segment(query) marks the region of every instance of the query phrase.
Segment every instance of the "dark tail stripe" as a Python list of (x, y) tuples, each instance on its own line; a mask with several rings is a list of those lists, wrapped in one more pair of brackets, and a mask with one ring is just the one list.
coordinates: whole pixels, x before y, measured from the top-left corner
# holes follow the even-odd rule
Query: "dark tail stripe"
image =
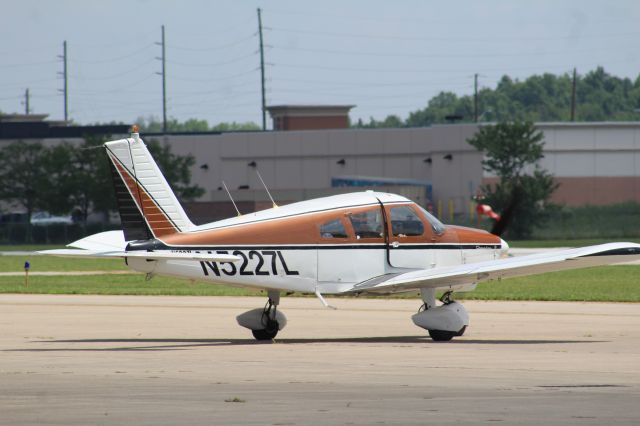
[(126, 241), (137, 240), (145, 240), (153, 238), (152, 234), (129, 191), (117, 170), (113, 162), (109, 161), (117, 203), (124, 235)]

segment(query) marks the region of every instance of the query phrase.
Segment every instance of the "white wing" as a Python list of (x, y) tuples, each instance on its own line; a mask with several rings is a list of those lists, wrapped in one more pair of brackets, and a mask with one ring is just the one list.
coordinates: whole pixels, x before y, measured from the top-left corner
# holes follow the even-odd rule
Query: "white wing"
[(640, 244), (630, 243), (609, 243), (598, 245), (536, 254), (440, 268), (414, 270), (409, 272), (392, 274), (374, 278), (355, 285), (347, 292), (369, 292), (388, 293), (405, 291), (422, 288), (453, 288), (486, 281), (510, 277), (532, 275), (550, 272), (613, 264), (631, 261), (640, 260)]

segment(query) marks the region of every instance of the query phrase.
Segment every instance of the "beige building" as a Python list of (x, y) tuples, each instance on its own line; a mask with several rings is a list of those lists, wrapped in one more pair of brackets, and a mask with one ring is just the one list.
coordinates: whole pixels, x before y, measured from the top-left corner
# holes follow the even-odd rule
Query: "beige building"
[[(343, 177), (366, 180), (377, 179), (381, 185), (376, 189), (392, 191), (409, 197), (424, 205), (431, 199), (436, 211), (440, 205), (441, 213), (448, 215), (450, 205), (458, 215), (469, 212), (469, 201), (483, 182), (493, 179), (482, 170), (480, 154), (465, 141), (477, 131), (477, 124), (454, 124), (409, 129), (336, 129), (194, 134), (142, 134), (143, 138), (169, 144), (175, 153), (195, 155), (196, 161), (192, 175), (193, 181), (205, 189), (207, 193), (198, 201), (217, 205), (203, 204), (190, 208), (208, 219), (234, 212), (222, 187), (223, 179), (244, 211), (271, 205), (256, 172), (260, 173), (277, 202), (283, 203), (348, 191), (362, 190), (363, 187), (332, 187), (334, 178)], [(572, 205), (617, 203), (627, 201), (640, 202), (640, 122), (622, 123), (539, 123), (538, 127), (545, 133), (545, 157), (540, 164), (554, 175), (561, 185), (553, 197), (555, 201)], [(61, 140), (80, 141), (71, 129), (58, 129), (54, 135), (40, 134), (30, 137), (20, 137), (19, 132), (8, 132), (0, 127), (0, 146), (17, 139), (54, 143)], [(120, 138), (122, 128), (113, 128), (111, 133)]]

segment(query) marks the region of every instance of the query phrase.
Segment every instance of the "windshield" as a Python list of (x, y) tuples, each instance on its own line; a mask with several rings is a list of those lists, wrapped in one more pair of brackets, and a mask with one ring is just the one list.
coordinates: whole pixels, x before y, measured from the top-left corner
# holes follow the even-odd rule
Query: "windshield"
[(419, 208), (423, 213), (424, 214), (431, 225), (432, 229), (433, 230), (435, 234), (439, 235), (445, 232), (445, 225), (441, 222), (434, 216), (421, 206), (418, 206)]

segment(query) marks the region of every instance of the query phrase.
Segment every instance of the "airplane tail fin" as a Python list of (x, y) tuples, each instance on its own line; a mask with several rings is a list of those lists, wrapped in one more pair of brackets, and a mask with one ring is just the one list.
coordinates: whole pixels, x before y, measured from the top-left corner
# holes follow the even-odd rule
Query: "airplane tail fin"
[(195, 226), (189, 219), (151, 155), (143, 141), (139, 137), (137, 133), (131, 133), (133, 137), (104, 143), (109, 158), (117, 201), (125, 238), (126, 241), (150, 239), (187, 231)]

